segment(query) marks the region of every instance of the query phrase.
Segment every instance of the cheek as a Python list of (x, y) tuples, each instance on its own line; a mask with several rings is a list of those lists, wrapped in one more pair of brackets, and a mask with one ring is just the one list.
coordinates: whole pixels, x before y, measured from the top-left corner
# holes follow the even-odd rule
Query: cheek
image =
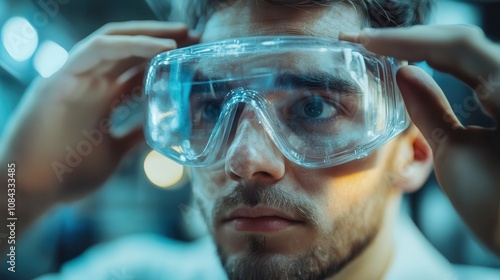
[(196, 206), (200, 209), (203, 215), (206, 219), (211, 217), (211, 212), (213, 208), (213, 204), (220, 195), (221, 191), (220, 186), (216, 177), (214, 174), (206, 170), (198, 169), (191, 169), (190, 176), (194, 198), (196, 202)]
[[(346, 253), (350, 250), (350, 246), (358, 241), (364, 240), (372, 235), (379, 228), (384, 207), (389, 196), (389, 187), (383, 183), (384, 174), (383, 169), (368, 169), (353, 174), (336, 177), (317, 178), (313, 180), (322, 185), (321, 196), (316, 199), (320, 213), (319, 218), (319, 222), (320, 238), (326, 236), (335, 240), (342, 240), (343, 246), (337, 244), (336, 250)], [(328, 238), (324, 242), (329, 245)]]
[(325, 188), (327, 192), (324, 197), (329, 201), (327, 201), (328, 211), (336, 216), (344, 216), (350, 213), (356, 212), (356, 208), (364, 207), (371, 202), (378, 200), (382, 197), (385, 197), (389, 188), (384, 184), (384, 172), (380, 169), (369, 169), (361, 172), (332, 179), (327, 183), (329, 187)]
[(369, 204), (382, 200), (388, 195), (390, 188), (386, 178), (386, 157), (382, 156), (378, 153), (375, 153), (364, 159), (340, 166), (317, 171), (313, 170), (300, 176), (295, 175), (296, 178), (303, 178), (298, 180), (308, 194), (316, 199), (321, 205), (330, 221), (343, 217), (349, 216), (358, 211), (357, 209), (364, 208)]
[(212, 222), (212, 213), (216, 200), (228, 194), (229, 189), (230, 190), (232, 185), (224, 170), (224, 162), (219, 162), (210, 167), (200, 168), (190, 168), (189, 175), (195, 200), (203, 215), (208, 223)]
[(226, 185), (228, 179), (224, 171), (224, 165), (217, 164), (209, 168), (191, 168), (189, 173), (191, 182), (193, 187), (193, 190), (204, 193), (207, 192), (216, 195), (220, 191), (221, 187)]

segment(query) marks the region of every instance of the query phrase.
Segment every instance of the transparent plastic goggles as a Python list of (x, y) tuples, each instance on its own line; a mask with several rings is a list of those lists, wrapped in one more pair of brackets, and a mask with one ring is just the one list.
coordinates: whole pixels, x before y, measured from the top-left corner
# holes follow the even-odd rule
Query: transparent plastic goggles
[(333, 40), (307, 37), (283, 36), (279, 37), (250, 37), (196, 45), (159, 54), (151, 62), (146, 79), (147, 111), (146, 140), (152, 148), (183, 165), (198, 167), (207, 166), (224, 159), (228, 148), (238, 133), (238, 125), (245, 119), (255, 121), (262, 132), (267, 134), (277, 148), (291, 161), (304, 167), (321, 168), (337, 165), (364, 157), (409, 127), (409, 120), (395, 81), (395, 73), (399, 64), (393, 59), (376, 55), (355, 44)]

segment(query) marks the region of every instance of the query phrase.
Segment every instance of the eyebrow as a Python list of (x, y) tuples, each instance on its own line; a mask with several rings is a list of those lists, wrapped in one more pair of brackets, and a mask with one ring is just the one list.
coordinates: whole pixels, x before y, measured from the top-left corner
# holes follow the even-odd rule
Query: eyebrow
[(341, 93), (356, 94), (362, 93), (361, 89), (357, 83), (345, 72), (335, 72), (331, 73), (327, 72), (312, 72), (308, 73), (284, 73), (279, 75), (275, 82), (275, 88), (298, 88), (337, 91)]
[[(363, 92), (361, 88), (346, 71), (332, 72), (317, 71), (319, 72), (297, 73), (287, 72), (276, 75), (274, 82), (274, 88), (279, 90), (282, 89), (292, 89), (315, 90), (328, 91), (350, 95), (361, 95)], [(211, 91), (213, 91), (214, 87), (224, 87), (232, 81), (240, 79), (230, 78), (224, 78), (217, 76), (209, 77), (197, 71), (192, 86), (193, 88), (197, 88), (201, 86), (209, 86)], [(247, 79), (251, 77), (243, 77), (243, 79)], [(228, 91), (231, 86), (225, 90)], [(215, 98), (215, 93), (213, 92), (212, 93)]]

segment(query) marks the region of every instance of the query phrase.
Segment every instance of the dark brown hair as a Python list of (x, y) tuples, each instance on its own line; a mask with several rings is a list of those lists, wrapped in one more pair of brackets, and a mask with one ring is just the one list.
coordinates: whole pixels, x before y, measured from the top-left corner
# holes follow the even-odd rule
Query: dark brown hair
[[(295, 6), (299, 7), (315, 5), (329, 5), (333, 3), (344, 3), (353, 5), (363, 11), (367, 19), (367, 26), (376, 27), (400, 27), (416, 25), (425, 23), (432, 7), (434, 0), (263, 0), (269, 3), (275, 5), (294, 7)], [(206, 21), (214, 11), (235, 1), (236, 0), (185, 0), (181, 1), (183, 6), (177, 12), (182, 11), (185, 15), (184, 20), (193, 27)]]

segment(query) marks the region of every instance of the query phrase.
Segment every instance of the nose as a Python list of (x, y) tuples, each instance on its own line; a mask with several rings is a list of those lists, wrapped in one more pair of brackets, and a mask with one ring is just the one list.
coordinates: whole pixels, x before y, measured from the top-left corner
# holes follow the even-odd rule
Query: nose
[(260, 122), (254, 110), (246, 106), (237, 121), (234, 137), (229, 144), (228, 150), (226, 156), (225, 172), (232, 180), (239, 181), (243, 180), (248, 181), (263, 180), (269, 183), (279, 180), (284, 176), (285, 170), (285, 160), (283, 155), (275, 145)]

